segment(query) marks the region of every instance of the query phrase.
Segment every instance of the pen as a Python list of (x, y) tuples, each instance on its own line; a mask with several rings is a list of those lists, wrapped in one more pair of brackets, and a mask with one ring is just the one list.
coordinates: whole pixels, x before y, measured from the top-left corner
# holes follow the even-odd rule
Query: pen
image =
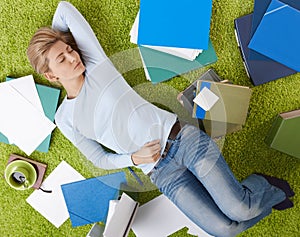
[(127, 167), (130, 172), (135, 178), (142, 187), (144, 185), (142, 181), (139, 177), (131, 167)]

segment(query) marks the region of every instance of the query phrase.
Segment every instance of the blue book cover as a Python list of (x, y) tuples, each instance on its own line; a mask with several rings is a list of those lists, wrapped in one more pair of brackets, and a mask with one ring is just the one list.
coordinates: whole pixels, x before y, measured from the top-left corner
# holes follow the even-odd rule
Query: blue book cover
[(281, 78), (282, 78), (293, 74), (297, 72), (285, 66), (284, 65), (272, 60), (267, 61), (265, 60), (250, 60), (248, 56), (249, 56), (249, 50), (248, 45), (250, 41), (250, 35), (252, 19), (252, 14), (249, 14), (235, 19), (234, 23), (236, 36), (239, 47), (244, 65), (247, 73), (253, 84), (256, 86), (275, 80)]
[[(46, 117), (53, 122), (54, 121), (54, 117), (57, 109), (59, 97), (60, 95), (60, 91), (59, 89), (43, 85), (37, 84), (36, 83), (36, 88)], [(50, 133), (45, 139), (37, 148), (36, 150), (42, 152), (48, 152), (50, 144), (51, 138), (51, 134)], [(4, 143), (9, 144), (8, 138), (1, 133), (0, 134), (0, 142)], [(6, 80), (7, 81), (14, 79), (15, 78), (9, 77), (7, 77)]]
[(145, 47), (139, 46), (140, 51), (145, 65), (146, 66), (152, 83), (157, 83), (168, 80), (175, 76), (180, 75), (193, 70), (204, 67), (217, 61), (217, 56), (210, 40), (209, 42), (208, 49), (203, 51), (197, 58), (193, 61), (188, 60), (165, 53), (152, 49)]
[(99, 222), (105, 222), (108, 213), (109, 205), (109, 201), (117, 199), (119, 194), (119, 190), (122, 183), (126, 183), (126, 179), (124, 171), (115, 173), (79, 181), (65, 184), (61, 186), (62, 191), (70, 217), (71, 221), (73, 227), (80, 226), (92, 223)]
[[(262, 18), (268, 7), (271, 2), (271, 0), (255, 0), (254, 3), (253, 17), (251, 31), (251, 36), (249, 37), (252, 37), (258, 26)], [(270, 61), (271, 59), (255, 51), (251, 50), (249, 50), (249, 59), (254, 60), (268, 60)], [(298, 0), (281, 0), (281, 2), (285, 3), (299, 10), (300, 8), (300, 1)]]
[(277, 0), (272, 0), (268, 8), (254, 34), (248, 46), (250, 48), (264, 55), (297, 71), (300, 71), (300, 62), (299, 58), (300, 52), (300, 46), (299, 41), (300, 33), (299, 29), (300, 15), (300, 11), (292, 7)]
[(187, 0), (183, 1), (179, 0), (140, 0), (140, 10), (138, 34), (138, 45), (144, 45), (163, 46), (187, 48), (200, 49), (208, 49), (210, 25), (212, 6), (212, 0)]

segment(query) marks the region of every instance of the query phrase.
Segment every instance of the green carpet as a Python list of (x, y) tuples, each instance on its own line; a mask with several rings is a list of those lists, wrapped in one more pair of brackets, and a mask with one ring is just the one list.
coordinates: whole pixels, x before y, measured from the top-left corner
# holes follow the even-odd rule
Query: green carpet
[[(300, 108), (300, 74), (295, 75), (259, 86), (254, 87), (246, 75), (234, 35), (233, 19), (252, 12), (253, 6), (253, 0), (214, 0), (211, 27), (211, 38), (218, 56), (218, 61), (206, 68), (194, 71), (181, 77), (177, 77), (159, 86), (152, 86), (145, 78), (141, 64), (137, 59), (135, 46), (129, 42), (129, 33), (139, 7), (139, 1), (135, 0), (72, 0), (71, 2), (81, 11), (93, 28), (106, 53), (110, 56), (130, 84), (143, 96), (153, 102), (164, 105), (170, 108), (178, 108), (176, 93), (182, 90), (211, 66), (222, 78), (231, 80), (234, 84), (250, 86), (253, 90), (247, 122), (241, 131), (226, 136), (222, 149), (224, 156), (237, 178), (241, 180), (253, 172), (260, 172), (288, 179), (296, 193), (294, 200), (295, 207), (285, 211), (276, 211), (253, 227), (239, 236), (246, 237), (295, 237), (300, 235), (300, 201), (299, 197), (300, 187), (300, 160), (268, 148), (263, 141), (276, 113)], [(0, 59), (0, 81), (4, 81), (7, 75), (18, 77), (33, 73), (37, 83), (50, 85), (45, 79), (34, 73), (27, 60), (25, 52), (30, 38), (37, 28), (46, 25), (50, 25), (58, 0), (1, 0), (0, 5)], [(34, 190), (22, 191), (17, 191), (10, 188), (2, 177), (0, 196), (0, 236), (5, 237), (49, 237), (84, 237), (92, 225), (72, 228), (70, 220), (66, 221), (61, 227), (57, 229), (26, 203), (26, 199)], [(76, 148), (56, 129), (53, 133), (50, 149), (48, 153), (35, 152), (29, 157), (48, 164), (47, 175), (64, 159), (87, 178), (109, 172), (95, 168), (82, 157)], [(13, 153), (25, 156), (17, 147), (5, 144), (0, 144), (0, 169), (3, 174), (9, 155)], [(146, 183), (147, 188), (140, 193), (139, 200), (144, 203), (159, 194), (150, 183), (147, 177), (139, 173)], [(180, 237), (189, 236), (184, 229), (172, 235)], [(65, 94), (62, 92), (61, 101)], [(131, 231), (130, 236), (135, 236)]]

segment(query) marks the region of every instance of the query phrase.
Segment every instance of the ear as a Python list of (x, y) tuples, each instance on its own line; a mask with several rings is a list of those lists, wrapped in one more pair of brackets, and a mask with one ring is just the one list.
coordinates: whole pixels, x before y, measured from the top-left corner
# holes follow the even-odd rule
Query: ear
[(59, 79), (50, 72), (47, 72), (43, 74), (45, 78), (51, 82), (57, 82), (58, 80)]

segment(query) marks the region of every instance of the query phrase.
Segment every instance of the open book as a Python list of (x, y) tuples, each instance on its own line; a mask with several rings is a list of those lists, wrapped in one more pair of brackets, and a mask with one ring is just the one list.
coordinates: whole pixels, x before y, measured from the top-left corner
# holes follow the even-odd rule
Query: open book
[(130, 198), (127, 194), (123, 192), (121, 197), (120, 200), (111, 200), (109, 206), (109, 210), (107, 218), (106, 225), (104, 230), (103, 237), (126, 237), (128, 234), (135, 216), (139, 206), (139, 203)]

